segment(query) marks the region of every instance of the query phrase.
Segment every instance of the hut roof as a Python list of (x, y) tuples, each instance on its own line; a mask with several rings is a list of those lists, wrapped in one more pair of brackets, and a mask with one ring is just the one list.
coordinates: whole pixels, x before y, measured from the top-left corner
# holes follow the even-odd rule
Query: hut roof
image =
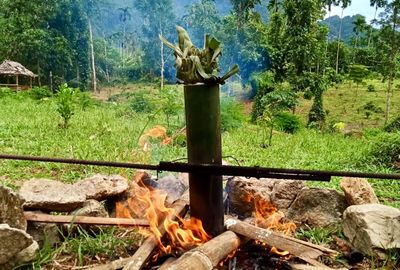
[(34, 73), (26, 68), (22, 65), (20, 63), (8, 60), (6, 60), (1, 64), (0, 65), (0, 75), (21, 75), (31, 77), (38, 77)]

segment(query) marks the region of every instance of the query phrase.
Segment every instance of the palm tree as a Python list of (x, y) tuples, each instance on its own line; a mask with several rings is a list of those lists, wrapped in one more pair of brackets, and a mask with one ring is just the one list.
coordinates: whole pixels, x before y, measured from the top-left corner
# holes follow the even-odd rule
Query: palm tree
[(120, 20), (123, 24), (123, 33), (121, 45), (121, 51), (122, 59), (124, 59), (124, 53), (126, 38), (126, 25), (127, 21), (131, 20), (132, 16), (130, 12), (131, 7), (125, 7), (123, 8), (118, 8), (118, 11), (120, 11), (120, 15), (119, 18)]
[(356, 37), (354, 46), (355, 50), (357, 48), (359, 44), (358, 43), (360, 39), (360, 35), (367, 29), (367, 25), (366, 20), (364, 16), (357, 16), (355, 21), (353, 23), (354, 27), (353, 28), (353, 32), (355, 33)]
[[(377, 13), (378, 9), (383, 7), (387, 4), (387, 0), (370, 0), (370, 3), (371, 7), (375, 7), (375, 12), (373, 22), (377, 21), (376, 20)], [(368, 43), (368, 47), (370, 47), (370, 45), (372, 37), (372, 27), (371, 27), (369, 32)]]

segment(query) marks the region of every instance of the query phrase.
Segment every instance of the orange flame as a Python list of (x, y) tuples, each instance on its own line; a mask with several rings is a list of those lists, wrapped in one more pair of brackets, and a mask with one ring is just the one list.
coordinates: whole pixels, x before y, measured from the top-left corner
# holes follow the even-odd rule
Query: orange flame
[[(145, 206), (145, 216), (148, 220), (150, 224), (150, 231), (152, 235), (154, 235), (162, 252), (169, 254), (175, 250), (180, 251), (184, 251), (202, 244), (211, 239), (211, 238), (205, 231), (200, 220), (193, 218), (189, 220), (185, 220), (176, 213), (175, 209), (166, 207), (165, 205), (167, 194), (162, 190), (144, 188), (141, 193), (136, 191), (135, 198), (128, 198), (127, 204), (116, 203), (116, 207), (117, 217), (128, 218), (132, 218), (129, 212), (133, 212), (138, 215), (140, 211), (137, 206), (140, 205)], [(163, 235), (160, 229), (160, 225), (162, 225), (166, 232), (170, 240), (169, 244), (164, 245), (161, 239)], [(148, 237), (148, 233), (140, 231)], [(173, 220), (176, 215), (178, 221)]]
[(256, 226), (268, 229), (275, 231), (280, 232), (287, 235), (293, 235), (296, 229), (296, 225), (292, 222), (283, 222), (284, 214), (276, 209), (277, 208), (268, 201), (260, 199), (252, 198), (249, 200), (254, 202), (255, 210), (254, 214), (255, 218), (255, 222)]

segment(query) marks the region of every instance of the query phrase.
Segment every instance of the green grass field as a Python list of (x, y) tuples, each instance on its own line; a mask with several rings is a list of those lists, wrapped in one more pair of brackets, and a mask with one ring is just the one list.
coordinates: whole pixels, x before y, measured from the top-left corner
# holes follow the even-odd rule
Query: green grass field
[[(186, 157), (186, 148), (178, 145), (164, 146), (157, 142), (153, 143), (151, 151), (143, 151), (138, 144), (138, 140), (144, 129), (157, 125), (168, 126), (164, 116), (161, 112), (151, 119), (152, 113), (136, 113), (130, 108), (129, 95), (121, 95), (112, 102), (91, 102), (83, 108), (78, 101), (69, 127), (65, 129), (59, 127), (60, 117), (56, 110), (56, 102), (54, 98), (35, 100), (29, 98), (27, 93), (14, 93), (0, 97), (0, 153), (43, 156), (156, 164), (160, 161), (169, 161)], [(391, 172), (389, 168), (363, 163), (363, 156), (374, 141), (369, 135), (361, 138), (348, 137), (338, 133), (323, 133), (305, 128), (293, 135), (278, 133), (274, 135), (272, 147), (262, 148), (262, 128), (244, 121), (242, 127), (223, 134), (223, 154), (226, 160), (234, 164), (238, 161), (242, 165), (287, 168), (352, 171)], [(133, 174), (133, 170), (72, 165), (11, 161), (0, 161), (0, 181), (8, 186), (17, 187), (26, 179), (44, 177), (70, 182), (94, 173), (117, 173), (130, 178)], [(375, 190), (383, 202), (400, 207), (399, 181), (384, 181), (372, 180)], [(329, 90), (326, 97), (327, 109), (331, 111), (328, 121), (340, 114), (340, 107), (351, 107), (350, 103), (334, 102), (336, 96), (346, 91), (345, 86), (339, 86), (340, 91), (333, 89)], [(355, 116), (343, 114), (343, 118), (338, 120), (357, 125), (365, 120), (365, 126), (382, 126), (381, 119), (377, 125), (363, 118), (361, 114)], [(330, 183), (313, 183), (311, 184), (338, 188), (339, 179), (335, 179)], [(182, 116), (171, 125), (171, 132), (182, 125)], [(308, 104), (303, 102), (300, 111), (305, 110)], [(150, 89), (140, 85), (140, 89)], [(361, 98), (363, 89), (358, 94)], [(384, 100), (380, 99), (379, 107)], [(152, 95), (156, 95), (157, 91), (153, 91)], [(364, 96), (362, 100), (368, 100)]]

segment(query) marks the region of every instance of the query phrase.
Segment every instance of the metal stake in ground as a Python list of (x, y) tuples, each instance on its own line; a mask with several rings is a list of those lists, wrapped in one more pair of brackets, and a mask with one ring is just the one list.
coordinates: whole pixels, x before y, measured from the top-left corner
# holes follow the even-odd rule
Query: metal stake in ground
[[(184, 88), (187, 135), (187, 146), (188, 162), (192, 164), (211, 164), (222, 165), (222, 160), (221, 141), (219, 85), (208, 85), (200, 84), (198, 85), (185, 85)], [(192, 216), (201, 220), (206, 231), (215, 236), (223, 232), (224, 228), (223, 187), (222, 176), (218, 175), (202, 174), (189, 173), (190, 195), (190, 210)]]
[[(170, 48), (173, 49), (176, 58), (177, 78), (179, 82), (184, 84), (185, 105), (187, 132), (187, 144), (188, 160), (190, 164), (209, 164), (222, 165), (221, 146), (219, 85), (224, 83), (227, 79), (239, 71), (238, 65), (234, 66), (224, 77), (218, 77), (218, 58), (221, 53), (220, 42), (206, 34), (203, 50), (194, 46), (185, 30), (177, 25), (179, 44), (175, 46), (160, 35), (160, 39)], [(189, 177), (190, 191), (190, 210), (192, 216), (201, 220), (204, 228), (209, 234), (216, 236), (223, 232), (224, 228), (223, 196), (222, 177), (205, 173), (190, 173)]]

